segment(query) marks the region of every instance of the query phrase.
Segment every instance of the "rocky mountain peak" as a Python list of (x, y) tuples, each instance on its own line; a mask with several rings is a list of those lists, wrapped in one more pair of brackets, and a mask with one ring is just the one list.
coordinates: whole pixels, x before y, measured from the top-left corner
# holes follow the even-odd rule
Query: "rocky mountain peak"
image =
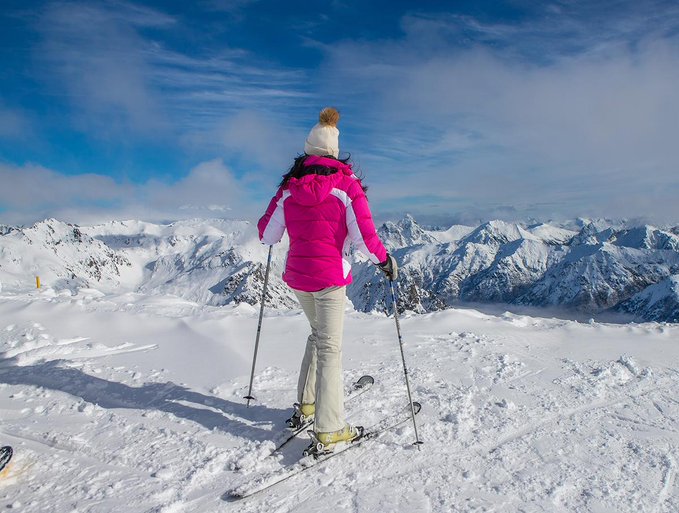
[(477, 244), (496, 245), (501, 245), (522, 239), (535, 239), (536, 237), (517, 224), (509, 223), (497, 220), (493, 220), (482, 224), (462, 240), (465, 242), (472, 242)]
[(399, 220), (397, 223), (389, 222), (384, 223), (378, 230), (381, 239), (389, 250), (394, 250), (419, 244), (432, 244), (438, 242), (430, 233), (422, 228), (410, 214), (406, 214), (403, 219)]
[(616, 234), (613, 243), (619, 246), (623, 246), (640, 249), (650, 249), (679, 251), (679, 236), (673, 233), (659, 229), (649, 225), (645, 225), (640, 227), (624, 230)]
[(656, 284), (650, 286), (619, 305), (617, 309), (623, 312), (630, 313), (649, 321), (672, 322), (679, 322), (679, 275), (674, 275)]

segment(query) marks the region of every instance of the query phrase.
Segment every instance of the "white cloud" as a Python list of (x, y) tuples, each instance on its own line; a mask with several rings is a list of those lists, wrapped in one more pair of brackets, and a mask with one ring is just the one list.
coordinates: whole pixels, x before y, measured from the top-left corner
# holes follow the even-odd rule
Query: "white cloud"
[(380, 210), (404, 208), (431, 212), (487, 209), (490, 213), (507, 204), (528, 215), (608, 215), (679, 219), (677, 164), (679, 152), (675, 134), (679, 133), (679, 98), (675, 92), (679, 77), (679, 45), (676, 38), (648, 38), (630, 47), (602, 36), (601, 45), (593, 37), (591, 51), (576, 53), (553, 53), (547, 63), (531, 60), (513, 49), (471, 45), (462, 48), (446, 44), (419, 25), (408, 32), (403, 40), (340, 44), (328, 49), (328, 66), (336, 75), (349, 77), (362, 96), (363, 118), (353, 121), (363, 129), (360, 140), (354, 137), (354, 155), (361, 161), (373, 186), (370, 197)]
[(152, 180), (143, 185), (136, 193), (144, 199), (146, 204), (161, 212), (169, 212), (185, 210), (194, 210), (213, 211), (219, 208), (223, 210), (232, 209), (242, 210), (247, 202), (247, 193), (242, 186), (220, 159), (204, 162), (193, 168), (187, 176), (176, 182), (170, 184)]
[(29, 164), (24, 166), (0, 165), (0, 183), (5, 184), (0, 190), (0, 203), (9, 210), (18, 210), (35, 206), (50, 205), (61, 202), (69, 203), (81, 197), (85, 201), (108, 201), (123, 196), (126, 192), (125, 187), (117, 184), (109, 177), (95, 174), (88, 174), (73, 176), (61, 174), (41, 166)]
[(183, 178), (173, 183), (151, 180), (141, 184), (119, 183), (108, 177), (96, 174), (74, 175), (70, 176), (35, 165), (18, 166), (0, 165), (0, 183), (12, 185), (0, 188), (0, 222), (7, 224), (27, 224), (43, 218), (53, 217), (66, 221), (80, 223), (96, 222), (113, 219), (139, 219), (151, 221), (158, 221), (197, 217), (227, 216), (233, 218), (248, 218), (257, 214), (259, 205), (253, 205), (250, 191), (230, 171), (219, 158), (198, 165)]
[(221, 136), (224, 149), (233, 154), (239, 154), (251, 161), (257, 162), (260, 167), (271, 169), (282, 169), (290, 165), (294, 156), (303, 152), (306, 133), (301, 130), (296, 130), (285, 126), (282, 122), (272, 119), (270, 115), (259, 112), (242, 112), (223, 123)]

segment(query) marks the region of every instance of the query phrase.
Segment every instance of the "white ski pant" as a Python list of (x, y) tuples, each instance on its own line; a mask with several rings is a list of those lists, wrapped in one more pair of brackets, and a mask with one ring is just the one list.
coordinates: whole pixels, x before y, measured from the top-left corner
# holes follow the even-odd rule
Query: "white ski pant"
[(315, 403), (315, 432), (331, 432), (343, 429), (345, 425), (342, 373), (342, 342), (344, 311), (346, 294), (345, 287), (336, 286), (324, 289), (317, 292), (305, 292), (293, 289), (311, 326), (311, 333), (308, 338), (298, 381), (298, 402), (305, 404)]

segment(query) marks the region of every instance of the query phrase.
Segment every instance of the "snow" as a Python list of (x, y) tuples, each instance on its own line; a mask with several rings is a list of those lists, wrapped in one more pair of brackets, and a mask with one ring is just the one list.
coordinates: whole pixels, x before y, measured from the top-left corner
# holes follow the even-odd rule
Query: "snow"
[[(124, 290), (112, 293), (93, 288), (83, 290), (0, 291), (0, 443), (14, 445), (15, 457), (0, 485), (0, 497), (7, 510), (26, 512), (220, 512), (317, 511), (381, 513), (385, 511), (446, 512), (678, 512), (679, 408), (676, 392), (679, 381), (679, 326), (657, 323), (619, 325), (570, 321), (511, 314), (489, 315), (470, 309), (454, 309), (419, 315), (408, 313), (400, 320), (414, 398), (424, 405), (417, 424), (424, 443), (419, 452), (411, 444), (415, 437), (410, 424), (269, 490), (238, 503), (225, 501), (226, 493), (296, 460), (306, 442), (300, 437), (277, 456), (268, 457), (291, 405), (308, 328), (301, 310), (266, 309), (253, 393), (258, 399), (248, 410), (242, 398), (247, 389), (259, 307), (246, 304), (217, 306), (164, 294)], [(351, 422), (370, 425), (407, 403), (393, 317), (348, 311), (345, 323), (344, 380), (347, 385), (366, 372), (376, 377), (375, 386), (347, 410)]]
[(457, 242), (471, 233), (474, 229), (474, 227), (467, 226), (463, 225), (454, 225), (449, 228), (445, 230), (430, 231), (429, 234), (439, 241), (443, 243)]
[(573, 231), (561, 228), (544, 223), (542, 223), (529, 227), (528, 230), (531, 234), (548, 244), (563, 245), (567, 244), (578, 232)]
[(661, 230), (649, 225), (633, 228), (622, 232), (616, 235), (614, 243), (621, 246), (644, 249), (655, 249), (679, 251), (679, 237), (669, 232)]
[(481, 225), (469, 234), (465, 239), (470, 242), (478, 244), (491, 245), (499, 245), (521, 239), (537, 239), (534, 235), (517, 224), (507, 223), (503, 221), (495, 220)]

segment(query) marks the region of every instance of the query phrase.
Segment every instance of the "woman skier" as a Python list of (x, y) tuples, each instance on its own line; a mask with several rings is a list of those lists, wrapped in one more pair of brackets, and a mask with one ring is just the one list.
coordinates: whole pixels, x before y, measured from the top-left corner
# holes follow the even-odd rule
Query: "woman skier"
[(305, 142), (304, 154), (296, 158), (289, 172), (285, 174), (276, 194), (258, 223), (260, 241), (269, 245), (279, 242), (287, 228), (290, 241), (283, 279), (296, 295), (309, 322), (311, 329), (301, 366), (293, 415), (287, 422), (291, 428), (296, 428), (313, 418), (316, 441), (311, 446), (320, 442), (325, 450), (332, 451), (338, 442), (348, 442), (361, 436), (361, 428), (350, 425), (345, 421), (341, 354), (346, 287), (352, 280), (349, 263), (351, 242), (393, 281), (397, 275), (397, 262), (387, 252), (377, 234), (362, 183), (354, 173), (348, 159), (339, 159), (339, 131), (336, 127), (340, 113), (330, 106), (320, 111), (319, 122), (310, 131)]

